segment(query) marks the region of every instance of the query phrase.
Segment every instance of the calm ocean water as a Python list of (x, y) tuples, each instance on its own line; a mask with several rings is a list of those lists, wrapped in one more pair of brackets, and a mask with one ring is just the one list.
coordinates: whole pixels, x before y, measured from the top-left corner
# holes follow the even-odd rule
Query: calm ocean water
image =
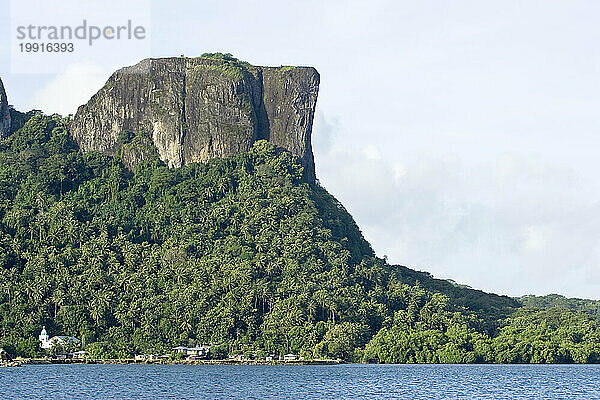
[(553, 399), (600, 399), (600, 366), (538, 365), (351, 365), (325, 366), (226, 366), (122, 365), (33, 365), (20, 368), (0, 368), (0, 399), (174, 399), (233, 398), (256, 399), (272, 398), (321, 399), (343, 398), (348, 399)]

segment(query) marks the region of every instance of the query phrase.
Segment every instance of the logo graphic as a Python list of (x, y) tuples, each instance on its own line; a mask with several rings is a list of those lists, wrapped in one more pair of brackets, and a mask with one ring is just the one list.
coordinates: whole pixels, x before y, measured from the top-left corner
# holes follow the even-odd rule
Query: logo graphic
[(56, 73), (64, 71), (69, 65), (83, 63), (121, 65), (133, 63), (150, 56), (150, 38), (151, 6), (149, 0), (129, 0), (125, 2), (118, 0), (86, 1), (64, 0), (11, 0), (11, 41), (10, 45), (11, 65), (11, 73)]

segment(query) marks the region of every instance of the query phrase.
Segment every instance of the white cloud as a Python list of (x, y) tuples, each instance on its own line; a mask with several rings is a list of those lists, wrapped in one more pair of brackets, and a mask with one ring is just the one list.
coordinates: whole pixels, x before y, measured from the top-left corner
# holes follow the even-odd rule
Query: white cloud
[(376, 147), (372, 145), (369, 145), (363, 149), (363, 153), (367, 159), (372, 160), (380, 160), (381, 158), (381, 154), (377, 148), (378, 147)]
[(65, 116), (69, 114), (74, 114), (79, 106), (86, 103), (90, 98), (94, 94), (102, 87), (110, 75), (112, 71), (93, 64), (82, 63), (70, 65), (65, 72), (57, 75), (42, 88), (33, 94), (30, 103), (30, 108), (35, 109), (40, 109), (48, 114), (57, 113)]
[(394, 180), (396, 184), (400, 183), (401, 180), (407, 175), (408, 171), (406, 167), (402, 164), (398, 163), (396, 163), (392, 166), (393, 172)]
[(546, 247), (548, 243), (548, 234), (544, 228), (539, 226), (529, 226), (525, 228), (523, 248), (527, 251), (532, 252), (538, 252), (543, 251)]

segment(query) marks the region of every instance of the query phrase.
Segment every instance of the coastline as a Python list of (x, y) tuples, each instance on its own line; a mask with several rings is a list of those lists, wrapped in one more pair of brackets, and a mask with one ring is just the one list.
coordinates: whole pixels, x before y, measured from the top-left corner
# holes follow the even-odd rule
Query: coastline
[(244, 360), (240, 361), (227, 359), (223, 360), (146, 360), (124, 359), (85, 359), (81, 360), (65, 359), (24, 359), (14, 360), (13, 364), (20, 364), (12, 366), (29, 365), (71, 364), (94, 364), (117, 365), (333, 365), (346, 364), (340, 360), (298, 360), (290, 361), (276, 360), (272, 361), (258, 360)]

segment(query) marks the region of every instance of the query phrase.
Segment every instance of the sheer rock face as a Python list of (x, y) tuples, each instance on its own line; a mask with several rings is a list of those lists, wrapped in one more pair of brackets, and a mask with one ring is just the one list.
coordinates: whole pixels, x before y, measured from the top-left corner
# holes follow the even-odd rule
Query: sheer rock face
[(0, 81), (0, 141), (8, 136), (10, 132), (11, 122), (10, 112), (9, 111), (8, 102), (4, 87), (1, 78)]
[(247, 151), (256, 140), (266, 139), (300, 157), (305, 168), (305, 177), (312, 181), (315, 177), (311, 140), (312, 125), (319, 84), (319, 73), (312, 67), (259, 67), (233, 60), (206, 57), (194, 58), (177, 58), (147, 59), (134, 66), (124, 68), (114, 73), (103, 88), (86, 104), (79, 108), (70, 127), (71, 133), (83, 152), (94, 150), (114, 155), (120, 147), (119, 137), (122, 131), (144, 132), (151, 137), (161, 159), (172, 168), (190, 163)]

